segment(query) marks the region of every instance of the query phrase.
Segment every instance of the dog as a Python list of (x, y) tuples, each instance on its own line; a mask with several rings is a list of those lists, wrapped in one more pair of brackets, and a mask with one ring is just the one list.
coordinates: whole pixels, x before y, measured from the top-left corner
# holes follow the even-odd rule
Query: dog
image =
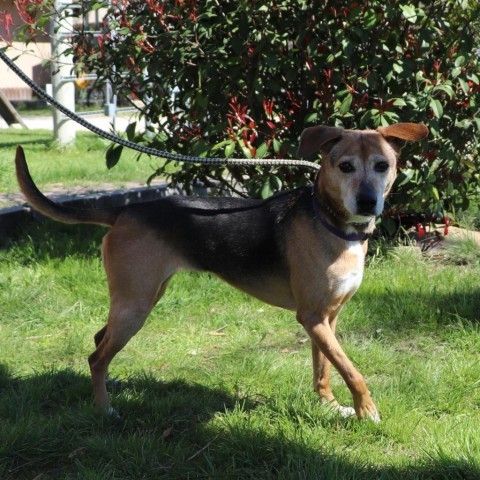
[[(22, 148), (18, 146), (16, 154), (16, 173), (21, 190), (33, 208), (44, 215), (60, 222), (96, 224), (111, 227), (102, 242), (102, 258), (108, 281), (110, 304), (108, 322), (94, 337), (96, 350), (88, 357), (96, 406), (111, 409), (106, 386), (108, 367), (114, 357), (141, 328), (150, 312), (163, 295), (172, 276), (179, 270), (209, 271), (235, 287), (269, 304), (296, 312), (296, 318), (311, 338), (313, 365), (313, 387), (321, 399), (344, 416), (354, 415), (379, 421), (380, 417), (363, 377), (343, 351), (335, 335), (336, 320), (342, 308), (361, 285), (368, 240), (396, 176), (396, 160), (406, 141), (420, 141), (429, 134), (424, 124), (399, 123), (374, 130), (357, 131), (325, 126), (306, 128), (300, 138), (298, 156), (305, 157), (320, 152), (322, 157), (321, 167), (312, 186), (304, 186), (277, 194), (265, 200), (235, 198), (172, 196), (144, 203), (110, 208), (88, 209), (71, 208), (54, 203), (40, 192), (31, 178)], [(330, 364), (338, 370), (352, 393), (354, 408), (339, 406), (330, 387)]]

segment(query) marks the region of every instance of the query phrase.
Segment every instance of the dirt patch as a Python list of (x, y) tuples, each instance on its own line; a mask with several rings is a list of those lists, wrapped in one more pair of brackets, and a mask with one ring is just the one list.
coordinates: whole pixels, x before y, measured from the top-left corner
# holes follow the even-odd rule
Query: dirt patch
[(454, 226), (438, 225), (433, 225), (420, 232), (413, 227), (408, 233), (409, 240), (413, 246), (419, 247), (423, 254), (431, 258), (440, 259), (446, 259), (450, 258), (456, 254), (459, 258), (468, 253), (465, 249), (460, 248), (462, 245), (469, 246), (471, 251), (480, 251), (480, 232)]

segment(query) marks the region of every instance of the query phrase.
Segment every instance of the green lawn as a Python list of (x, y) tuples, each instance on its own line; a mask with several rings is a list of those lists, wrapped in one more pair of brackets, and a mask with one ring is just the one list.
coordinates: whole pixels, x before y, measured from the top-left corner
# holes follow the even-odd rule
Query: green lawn
[[(112, 362), (111, 375), (121, 380), (121, 386), (112, 386), (114, 404), (122, 414), (119, 420), (94, 410), (86, 358), (93, 349), (93, 335), (105, 322), (108, 306), (107, 290), (97, 248), (104, 230), (92, 226), (70, 227), (48, 223), (32, 227), (10, 250), (0, 252), (0, 307), (2, 312), (0, 362), (0, 479), (183, 479), (187, 478), (284, 479), (478, 479), (480, 475), (480, 298), (478, 284), (480, 269), (478, 262), (460, 266), (432, 263), (403, 248), (370, 259), (362, 288), (343, 311), (338, 332), (345, 350), (366, 378), (383, 419), (379, 424), (335, 417), (321, 406), (311, 388), (311, 366), (309, 341), (291, 313), (267, 306), (228, 287), (210, 275), (178, 274), (143, 329)], [(350, 393), (336, 372), (333, 377), (334, 389), (341, 403), (350, 404)]]
[(17, 145), (22, 145), (33, 177), (40, 187), (45, 190), (61, 187), (67, 188), (79, 186), (93, 189), (105, 184), (114, 184), (120, 187), (128, 182), (137, 182), (145, 184), (146, 180), (156, 169), (160, 160), (143, 156), (136, 162), (136, 152), (126, 150), (117, 166), (111, 170), (107, 170), (105, 162), (105, 151), (110, 143), (88, 132), (77, 132), (77, 140), (74, 146), (59, 148), (55, 146), (53, 139), (52, 132), (39, 130), (32, 131), (9, 128), (0, 131), (0, 194), (7, 194), (19, 192), (15, 177), (14, 164), (15, 150)]
[[(122, 382), (111, 384), (113, 403), (122, 415), (118, 419), (95, 411), (86, 359), (93, 349), (93, 336), (106, 322), (108, 297), (98, 249), (104, 230), (93, 226), (65, 226), (49, 222), (28, 226), (0, 257), (0, 479), (211, 479), (480, 479), (480, 297), (479, 293), (480, 263), (477, 248), (458, 249), (455, 265), (430, 261), (405, 248), (372, 248), (364, 281), (358, 293), (342, 312), (338, 334), (347, 353), (366, 378), (383, 420), (380, 424), (338, 418), (321, 405), (311, 388), (310, 342), (292, 314), (263, 304), (234, 290), (210, 275), (180, 274), (176, 278), (142, 330), (112, 362), (111, 374)], [(129, 152), (112, 171), (105, 170), (105, 142), (89, 134), (80, 134), (75, 148), (57, 149), (49, 131), (0, 130), (0, 193), (17, 192), (12, 161), (16, 144), (23, 144), (34, 177), (43, 190), (58, 184), (65, 186), (145, 181), (159, 161), (144, 157), (137, 163)], [(350, 392), (335, 371), (332, 381), (337, 398), (345, 405), (351, 404)]]

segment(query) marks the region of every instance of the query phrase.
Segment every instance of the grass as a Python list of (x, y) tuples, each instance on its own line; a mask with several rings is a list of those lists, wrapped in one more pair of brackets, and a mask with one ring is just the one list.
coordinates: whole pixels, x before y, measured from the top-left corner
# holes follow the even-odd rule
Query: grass
[[(111, 386), (114, 405), (121, 411), (120, 420), (94, 411), (86, 357), (93, 351), (93, 334), (103, 326), (107, 315), (108, 296), (97, 248), (103, 232), (101, 228), (58, 226), (48, 222), (31, 228), (17, 244), (0, 254), (0, 307), (2, 312), (0, 362), (0, 477), (7, 479), (182, 479), (186, 478), (285, 479), (477, 479), (480, 474), (480, 359), (478, 262), (459, 266), (428, 261), (401, 247), (370, 259), (362, 288), (342, 312), (338, 333), (346, 351), (365, 376), (383, 418), (380, 424), (336, 417), (323, 408), (311, 390), (311, 366), (309, 341), (291, 313), (267, 306), (228, 287), (210, 275), (178, 274), (142, 330), (113, 361), (111, 372), (122, 384)], [(333, 378), (334, 390), (343, 405), (352, 402), (347, 388), (335, 371)]]
[[(61, 187), (66, 188), (77, 186), (94, 189), (101, 185), (107, 184), (124, 185), (128, 182), (134, 182), (145, 183), (148, 178), (158, 166), (159, 159), (151, 159), (144, 155), (137, 161), (133, 160), (137, 157), (134, 152), (125, 151), (119, 163), (112, 170), (107, 170), (105, 163), (105, 152), (110, 143), (88, 132), (77, 132), (77, 140), (74, 146), (62, 148), (55, 146), (51, 131), (41, 130), (30, 131), (11, 129), (0, 130), (0, 193), (5, 194), (18, 193), (18, 188), (15, 177), (14, 166), (15, 149), (18, 144), (23, 146), (32, 175), (40, 187), (44, 190)], [(6, 206), (0, 203), (0, 208)]]
[[(477, 248), (460, 244), (453, 260), (442, 263), (426, 260), (407, 248), (372, 248), (362, 288), (342, 312), (338, 333), (345, 350), (366, 378), (382, 417), (381, 424), (338, 418), (322, 406), (311, 390), (310, 342), (292, 314), (263, 304), (232, 289), (210, 275), (178, 274), (142, 330), (113, 361), (110, 374), (121, 381), (110, 385), (114, 405), (122, 414), (118, 419), (94, 410), (86, 357), (93, 351), (93, 334), (103, 326), (108, 312), (108, 295), (98, 251), (103, 229), (90, 226), (64, 226), (48, 222), (29, 226), (8, 250), (0, 250), (0, 478), (8, 480), (90, 479), (94, 480), (218, 478), (225, 479), (476, 479), (480, 477), (480, 359), (480, 298), (478, 284), (480, 264)], [(12, 161), (16, 144), (23, 144), (34, 178), (42, 188), (144, 181), (156, 166), (154, 160), (132, 161), (134, 154), (127, 153), (117, 167), (107, 172), (104, 161), (105, 142), (89, 134), (79, 134), (76, 147), (61, 150), (54, 145), (49, 131), (0, 130), (0, 193), (17, 192)], [(340, 403), (351, 405), (350, 393), (336, 371), (331, 381)]]

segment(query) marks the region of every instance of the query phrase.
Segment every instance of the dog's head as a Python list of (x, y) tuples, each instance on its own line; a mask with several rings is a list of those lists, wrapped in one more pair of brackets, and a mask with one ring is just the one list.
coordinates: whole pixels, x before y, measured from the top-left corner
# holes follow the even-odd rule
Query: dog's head
[(298, 155), (304, 157), (317, 152), (321, 153), (323, 160), (316, 182), (317, 193), (340, 215), (342, 221), (348, 224), (362, 224), (369, 223), (382, 212), (385, 198), (390, 190), (396, 176), (396, 163), (399, 152), (407, 141), (418, 141), (428, 136), (428, 129), (424, 124), (399, 123), (374, 130), (358, 131), (332, 127), (318, 126), (305, 129), (301, 137)]

